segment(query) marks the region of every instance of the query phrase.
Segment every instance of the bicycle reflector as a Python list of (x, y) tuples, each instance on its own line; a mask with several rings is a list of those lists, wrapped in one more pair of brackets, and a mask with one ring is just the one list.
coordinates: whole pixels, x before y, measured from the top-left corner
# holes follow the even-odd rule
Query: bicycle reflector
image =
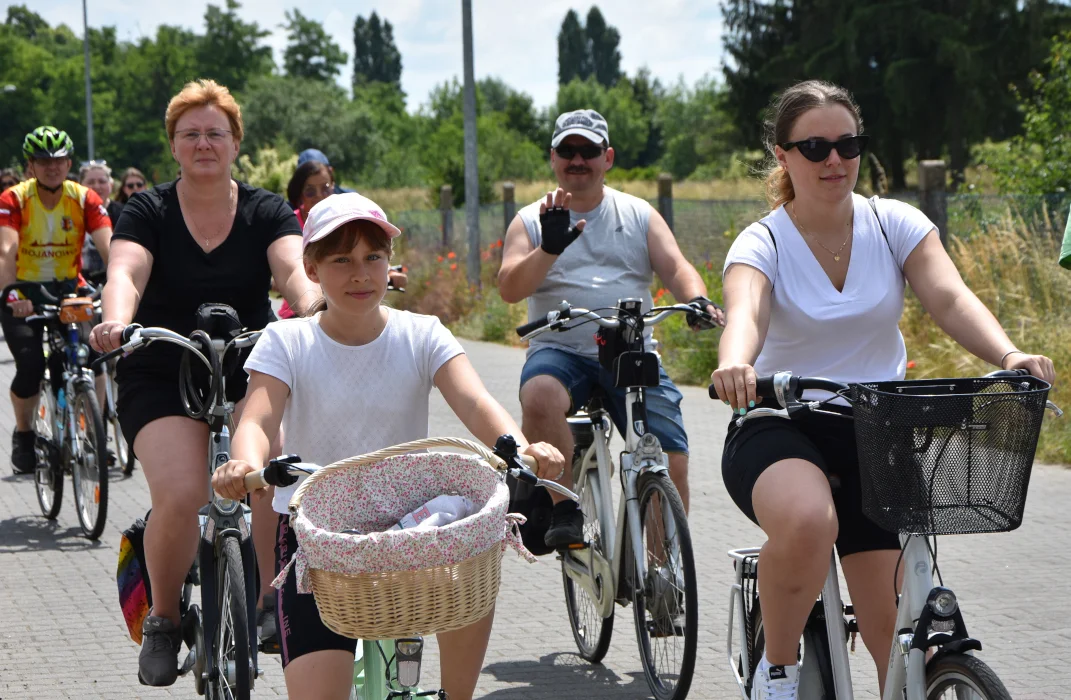
[(422, 638), (405, 638), (396, 640), (395, 644), (398, 679), (401, 686), (408, 688), (416, 687), (419, 682), (423, 642)]

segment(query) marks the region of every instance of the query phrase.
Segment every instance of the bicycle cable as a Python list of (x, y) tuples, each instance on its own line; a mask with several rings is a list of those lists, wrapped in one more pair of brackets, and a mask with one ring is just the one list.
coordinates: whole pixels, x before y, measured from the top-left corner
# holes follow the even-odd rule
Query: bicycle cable
[(924, 538), (932, 558), (933, 564), (931, 572), (931, 577), (935, 572), (942, 587), (944, 586), (943, 579), (937, 563), (937, 537), (936, 533), (933, 537), (933, 545), (930, 549), (930, 540), (928, 537)]

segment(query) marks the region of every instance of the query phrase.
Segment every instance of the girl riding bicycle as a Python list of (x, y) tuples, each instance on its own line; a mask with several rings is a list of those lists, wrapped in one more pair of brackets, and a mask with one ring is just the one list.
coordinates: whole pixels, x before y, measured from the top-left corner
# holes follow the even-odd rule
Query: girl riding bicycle
[[(222, 495), (236, 499), (245, 495), (244, 475), (266, 465), (272, 440), (284, 423), (287, 449), (309, 462), (322, 464), (428, 436), (429, 391), (436, 386), (458, 417), (484, 443), (491, 444), (505, 432), (517, 436), (521, 451), (536, 458), (541, 476), (556, 477), (565, 467), (564, 457), (553, 447), (543, 443), (528, 446), (512, 418), (487, 392), (457, 340), (436, 318), (387, 308), (382, 303), (386, 291), (392, 238), (400, 234), (376, 204), (356, 193), (329, 196), (310, 210), (303, 237), (305, 271), (322, 288), (324, 300), (312, 308), (312, 316), (269, 324), (245, 366), (250, 376), (247, 405), (232, 442), (232, 460), (214, 474), (213, 487)], [(357, 641), (330, 632), (321, 620), (312, 594), (298, 594), (295, 572), (291, 570), (277, 596), (284, 671), (290, 698), (348, 697)], [(453, 700), (471, 699), (481, 668), (494, 614), (465, 628), (439, 635), (443, 688)], [(273, 506), (280, 513), (276, 555), (277, 571), (286, 564), (298, 544), (285, 513), (296, 486), (277, 490)]]
[[(903, 379), (906, 367), (906, 347), (897, 326), (903, 309), (905, 279), (941, 328), (974, 355), (1004, 369), (1024, 368), (1051, 384), (1055, 376), (1051, 359), (1018, 351), (993, 316), (966, 287), (927, 217), (910, 205), (892, 200), (866, 199), (853, 193), (866, 140), (859, 109), (845, 89), (819, 81), (806, 81), (787, 89), (773, 106), (767, 145), (776, 163), (767, 180), (771, 214), (743, 231), (730, 249), (724, 265), (724, 296), (728, 321), (719, 346), (720, 363), (711, 380), (720, 398), (741, 414), (770, 398), (756, 395), (756, 376), (790, 368), (794, 373), (848, 383)], [(855, 436), (850, 421), (814, 415), (798, 422), (768, 417), (729, 427), (723, 454), (723, 479), (734, 501), (769, 537), (759, 556), (759, 587), (766, 646), (752, 688), (752, 699), (796, 699), (798, 688), (796, 663), (800, 636), (828, 571), (830, 551), (836, 545), (864, 642), (876, 661), (882, 687), (896, 615), (895, 599), (888, 594), (899, 554), (898, 535), (880, 529), (862, 514)], [(840, 485), (834, 494), (830, 477)]]

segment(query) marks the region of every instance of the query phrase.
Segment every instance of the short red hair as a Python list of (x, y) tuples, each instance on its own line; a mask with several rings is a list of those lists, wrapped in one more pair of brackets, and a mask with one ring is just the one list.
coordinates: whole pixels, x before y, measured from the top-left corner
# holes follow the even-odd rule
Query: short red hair
[(242, 141), (244, 130), (240, 107), (227, 88), (210, 79), (200, 79), (186, 84), (183, 89), (170, 100), (165, 114), (165, 126), (169, 140), (173, 140), (177, 122), (181, 116), (191, 109), (200, 107), (215, 106), (225, 113), (230, 124), (233, 137), (238, 141)]

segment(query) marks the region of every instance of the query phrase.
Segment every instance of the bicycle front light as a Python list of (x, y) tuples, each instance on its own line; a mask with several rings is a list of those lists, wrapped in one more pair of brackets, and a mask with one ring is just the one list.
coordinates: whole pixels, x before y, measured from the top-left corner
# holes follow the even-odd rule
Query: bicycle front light
[(406, 638), (397, 640), (395, 644), (398, 679), (400, 685), (407, 688), (416, 687), (419, 682), (423, 642), (422, 638)]
[(90, 352), (89, 347), (84, 344), (79, 344), (76, 350), (76, 359), (78, 366), (83, 367), (88, 363)]
[(937, 587), (930, 594), (928, 603), (934, 615), (940, 618), (948, 618), (954, 615), (958, 609), (958, 601), (953, 591), (947, 588)]

